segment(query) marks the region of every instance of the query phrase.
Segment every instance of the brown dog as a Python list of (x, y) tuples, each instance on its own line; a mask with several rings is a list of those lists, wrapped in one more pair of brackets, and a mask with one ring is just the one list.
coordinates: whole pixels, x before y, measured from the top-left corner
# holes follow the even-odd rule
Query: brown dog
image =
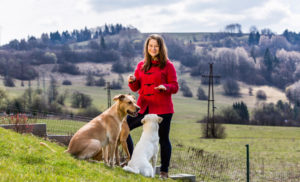
[(98, 155), (102, 155), (101, 149), (108, 145), (108, 154), (109, 162), (110, 166), (114, 166), (113, 165), (114, 156), (117, 145), (117, 141), (120, 133), (122, 122), (125, 117), (128, 114), (132, 116), (136, 116), (140, 108), (136, 104), (134, 96), (130, 95), (125, 95), (121, 94), (114, 97), (115, 104), (114, 104), (104, 112), (92, 120), (77, 131), (72, 138), (69, 144), (67, 151), (74, 156), (79, 159), (84, 159), (97, 158)]
[(123, 120), (121, 131), (118, 139), (117, 146), (115, 154), (116, 159), (116, 163), (119, 167), (120, 165), (120, 160), (118, 148), (119, 145), (122, 145), (123, 151), (126, 153), (127, 157), (124, 163), (123, 164), (123, 165), (127, 164), (130, 160), (130, 154), (128, 148), (127, 143), (126, 141), (129, 135), (130, 131), (126, 118), (124, 118), (124, 122)]
[[(121, 130), (119, 135), (115, 152), (116, 164), (116, 165), (120, 166), (120, 161), (119, 150), (119, 145), (123, 144), (122, 145), (123, 151), (126, 153), (127, 157), (125, 161), (122, 165), (126, 165), (129, 161), (130, 159), (130, 155), (126, 141), (129, 135), (130, 130), (127, 122), (125, 117), (122, 123)], [(108, 152), (108, 146), (106, 146), (101, 149), (97, 155), (98, 156), (93, 157), (94, 160), (101, 161), (103, 160), (107, 163), (109, 161)]]

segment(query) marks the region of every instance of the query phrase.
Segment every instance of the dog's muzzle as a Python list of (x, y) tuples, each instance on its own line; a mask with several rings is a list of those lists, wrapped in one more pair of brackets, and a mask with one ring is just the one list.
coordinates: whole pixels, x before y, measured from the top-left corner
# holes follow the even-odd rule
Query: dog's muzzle
[(136, 117), (137, 116), (140, 109), (139, 107), (138, 107), (135, 112), (130, 112), (132, 111), (127, 110), (127, 114), (128, 114), (133, 117)]

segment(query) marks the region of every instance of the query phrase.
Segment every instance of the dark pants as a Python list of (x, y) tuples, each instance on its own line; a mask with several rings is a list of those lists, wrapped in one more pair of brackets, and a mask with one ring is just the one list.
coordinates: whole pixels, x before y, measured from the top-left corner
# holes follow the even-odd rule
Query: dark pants
[[(159, 125), (159, 135), (160, 139), (159, 139), (161, 155), (161, 168), (160, 170), (164, 172), (168, 172), (169, 165), (171, 156), (172, 147), (169, 138), (170, 125), (172, 117), (173, 114), (163, 114), (161, 115), (157, 115), (163, 118), (163, 120)], [(131, 130), (138, 127), (142, 125), (141, 121), (146, 114), (148, 114), (148, 109), (147, 109), (144, 114), (140, 114), (136, 117), (127, 116), (127, 120), (130, 130)], [(129, 134), (127, 141), (128, 147), (130, 154), (131, 155), (132, 155), (134, 147), (134, 145), (131, 137)]]

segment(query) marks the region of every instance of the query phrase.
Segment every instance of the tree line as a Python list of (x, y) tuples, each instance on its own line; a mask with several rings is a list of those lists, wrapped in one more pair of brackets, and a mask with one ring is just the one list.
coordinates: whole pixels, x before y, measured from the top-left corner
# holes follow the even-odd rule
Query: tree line
[[(289, 103), (279, 100), (276, 104), (272, 103), (263, 103), (254, 109), (251, 114), (251, 118), (247, 106), (243, 101), (233, 103), (233, 105), (222, 109), (215, 114), (215, 122), (217, 123), (238, 124), (255, 125), (278, 126), (300, 126), (300, 105), (294, 105), (294, 106)], [(206, 123), (207, 119), (206, 117), (197, 122)]]
[(50, 48), (56, 46), (54, 45), (63, 44), (67, 44), (79, 42), (87, 41), (95, 39), (109, 35), (113, 35), (118, 34), (122, 31), (125, 31), (131, 29), (128, 27), (124, 27), (122, 24), (110, 25), (105, 24), (104, 27), (97, 28), (96, 30), (92, 30), (85, 27), (84, 29), (78, 30), (76, 29), (69, 32), (67, 30), (60, 33), (59, 31), (52, 32), (48, 33), (44, 33), (38, 38), (34, 36), (28, 36), (27, 40), (25, 39), (21, 39), (20, 41), (16, 39), (12, 40), (6, 45), (3, 46), (3, 48), (19, 50), (31, 50), (35, 48), (44, 49), (50, 47)]

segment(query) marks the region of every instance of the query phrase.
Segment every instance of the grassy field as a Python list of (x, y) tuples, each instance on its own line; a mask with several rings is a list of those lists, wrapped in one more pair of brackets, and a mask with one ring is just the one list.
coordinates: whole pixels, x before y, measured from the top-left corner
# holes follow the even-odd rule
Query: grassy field
[[(191, 173), (196, 175), (198, 180), (211, 181), (245, 181), (246, 153), (245, 145), (249, 143), (250, 149), (251, 177), (255, 181), (266, 181), (270, 180), (281, 181), (292, 181), (300, 172), (300, 128), (290, 127), (251, 126), (243, 125), (225, 125), (227, 136), (225, 139), (207, 139), (201, 138), (201, 124), (195, 123), (173, 123), (170, 134), (173, 149), (170, 170), (170, 174), (181, 173)], [(39, 156), (35, 157), (36, 153), (30, 151), (35, 150), (34, 147), (26, 148), (26, 146), (37, 146), (38, 142), (42, 140), (32, 136), (34, 141), (26, 140), (24, 136), (0, 130), (0, 143), (1, 149), (6, 147), (11, 143), (19, 142), (15, 139), (11, 139), (10, 137), (22, 138), (22, 145), (15, 143), (12, 147), (18, 146), (14, 152), (27, 155), (27, 152), (31, 152), (27, 162), (36, 164), (35, 160), (40, 160)], [(57, 120), (43, 119), (36, 122), (47, 123), (47, 130), (48, 134), (64, 134), (73, 133), (85, 123), (68, 120)], [(134, 141), (137, 142), (142, 132), (142, 128), (138, 128), (131, 132)], [(1, 157), (8, 155), (4, 152), (10, 150), (5, 150), (0, 154), (0, 173), (4, 171), (5, 161), (1, 161)], [(51, 147), (58, 151), (63, 151), (64, 149), (51, 143)], [(49, 162), (43, 162), (42, 169), (47, 168), (46, 165), (51, 165), (52, 170), (54, 164)], [(53, 154), (46, 150), (39, 148), (43, 153), (46, 151), (46, 157)], [(103, 170), (99, 168), (92, 167), (93, 170)], [(60, 169), (67, 168), (69, 171), (68, 164)], [(31, 166), (30, 170), (35, 170), (35, 167)], [(49, 177), (45, 173), (44, 179)], [(220, 166), (226, 166), (226, 168), (220, 168)], [(59, 179), (56, 175), (53, 179)], [(69, 156), (62, 156), (68, 159)], [(92, 172), (94, 171), (87, 171), (87, 173)], [(110, 169), (103, 166), (106, 169)]]
[[(107, 182), (116, 181), (162, 181), (157, 178), (154, 179), (142, 177), (141, 175), (136, 175), (123, 171), (120, 167), (110, 168), (103, 164), (89, 163), (91, 162), (77, 160), (67, 154), (63, 153), (65, 148), (43, 140), (43, 139), (27, 135), (23, 135), (0, 128), (0, 181), (8, 181), (12, 182), (16, 181), (109, 181)], [(55, 154), (45, 147), (38, 145), (42, 141), (48, 143), (48, 145), (56, 151)]]
[[(184, 172), (196, 174), (198, 179), (206, 181), (245, 181), (245, 145), (250, 144), (251, 173), (253, 181), (293, 181), (296, 173), (300, 174), (300, 135), (300, 128), (290, 127), (247, 126), (241, 125), (225, 125), (227, 136), (225, 139), (207, 139), (201, 138), (201, 124), (195, 122), (206, 116), (207, 108), (207, 101), (200, 101), (196, 99), (196, 94), (197, 88), (201, 85), (206, 92), (207, 86), (200, 84), (200, 78), (191, 78), (188, 74), (178, 75), (178, 79), (184, 79), (195, 95), (191, 98), (184, 98), (180, 92), (173, 96), (175, 111), (172, 122), (170, 137), (172, 142), (173, 149), (170, 173)], [(259, 105), (260, 101), (256, 100), (255, 94), (258, 89), (265, 90), (267, 97), (267, 102), (276, 102), (279, 100), (287, 101), (284, 93), (280, 90), (266, 86), (256, 86), (239, 83), (241, 88), (241, 97), (227, 97), (223, 95), (223, 90), (221, 85), (215, 85), (215, 105), (217, 108), (216, 112), (227, 106), (231, 106), (233, 102), (244, 101), (247, 105), (250, 111)], [(102, 87), (87, 87), (83, 86), (85, 82), (85, 76), (80, 76), (66, 77), (66, 75), (55, 75), (60, 84), (64, 78), (72, 81), (72, 86), (60, 86), (58, 91), (71, 93), (77, 91), (90, 95), (93, 100), (93, 105), (103, 111), (107, 106), (106, 90)], [(73, 133), (85, 123), (70, 121), (64, 122), (60, 120), (41, 120), (40, 122), (47, 123), (48, 133), (60, 134)], [(4, 88), (0, 80), (0, 87), (6, 90), (10, 97), (14, 97), (21, 96), (26, 87), (20, 87), (20, 82), (16, 82), (17, 87), (11, 88)], [(112, 97), (117, 94), (130, 92), (125, 82), (122, 90), (111, 90)], [(135, 143), (139, 139), (141, 132), (141, 127), (131, 132)], [(104, 78), (110, 80), (117, 79), (117, 75), (112, 74)], [(70, 108), (70, 96), (66, 101), (66, 108)], [(248, 94), (249, 86), (253, 89), (253, 97)], [(35, 80), (32, 84), (32, 88), (36, 88), (37, 84)], [(124, 74), (123, 77), (125, 80), (128, 74)], [(46, 89), (48, 86), (48, 80), (46, 80)], [(83, 67), (87, 65), (80, 65)]]

